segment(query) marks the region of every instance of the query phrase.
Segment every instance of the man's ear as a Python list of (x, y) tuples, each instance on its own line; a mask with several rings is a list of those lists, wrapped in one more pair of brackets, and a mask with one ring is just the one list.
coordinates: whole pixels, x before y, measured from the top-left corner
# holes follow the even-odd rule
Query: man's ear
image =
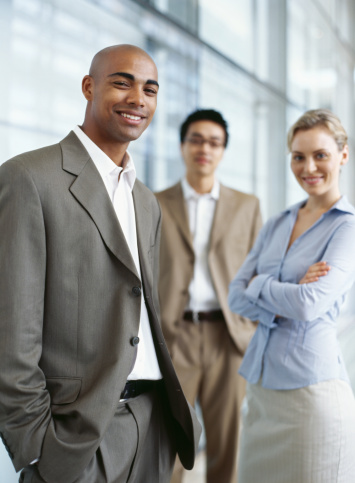
[(186, 143), (182, 142), (184, 143), (180, 143), (180, 152), (182, 160), (183, 160), (184, 164), (186, 164), (185, 162), (184, 151), (183, 153), (184, 144)]
[(87, 101), (92, 101), (93, 99), (94, 83), (94, 79), (89, 75), (85, 75), (82, 81), (82, 91)]

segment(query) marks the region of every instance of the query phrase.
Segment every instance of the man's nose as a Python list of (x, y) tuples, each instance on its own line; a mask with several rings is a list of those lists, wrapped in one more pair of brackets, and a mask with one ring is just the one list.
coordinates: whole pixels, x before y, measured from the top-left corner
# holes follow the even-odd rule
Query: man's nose
[(138, 86), (131, 89), (130, 89), (129, 93), (127, 97), (127, 103), (131, 105), (139, 106), (143, 107), (145, 103), (144, 98), (144, 93), (142, 89)]
[(209, 152), (211, 149), (211, 147), (208, 140), (202, 140), (200, 144), (199, 145), (199, 150), (204, 153)]

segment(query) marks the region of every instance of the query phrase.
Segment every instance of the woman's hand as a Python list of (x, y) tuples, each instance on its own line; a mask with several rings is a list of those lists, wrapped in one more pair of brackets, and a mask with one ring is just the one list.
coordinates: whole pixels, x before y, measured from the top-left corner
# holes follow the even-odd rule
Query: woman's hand
[(303, 278), (299, 281), (299, 284), (302, 284), (311, 283), (319, 280), (319, 277), (326, 276), (330, 269), (330, 267), (325, 260), (314, 264), (310, 266)]

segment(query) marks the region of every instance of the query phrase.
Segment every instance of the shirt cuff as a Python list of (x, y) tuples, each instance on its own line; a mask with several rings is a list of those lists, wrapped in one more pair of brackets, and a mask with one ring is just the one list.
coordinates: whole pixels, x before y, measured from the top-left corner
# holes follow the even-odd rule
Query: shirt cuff
[(250, 301), (253, 302), (257, 302), (257, 301), (260, 296), (260, 294), (264, 285), (268, 279), (273, 279), (275, 278), (271, 275), (267, 274), (260, 274), (262, 275), (257, 275), (251, 282), (245, 291), (245, 294)]
[[(263, 274), (262, 275), (258, 275), (254, 278), (245, 291), (245, 294), (251, 303), (256, 305), (263, 287), (267, 280), (275, 278), (271, 275)], [(274, 314), (266, 310), (261, 307), (258, 307), (260, 312), (259, 319), (259, 323), (269, 328), (273, 328), (277, 326), (275, 322), (275, 318), (276, 314)]]

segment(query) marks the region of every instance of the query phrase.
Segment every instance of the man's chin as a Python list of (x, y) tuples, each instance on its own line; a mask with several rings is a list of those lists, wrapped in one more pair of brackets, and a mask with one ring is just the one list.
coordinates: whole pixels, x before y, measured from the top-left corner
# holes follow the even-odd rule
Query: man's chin
[(136, 140), (142, 135), (146, 128), (142, 129), (142, 128), (137, 129), (131, 128), (131, 129), (123, 131), (121, 130), (117, 133), (116, 131), (115, 139), (119, 142), (124, 143), (128, 143)]

